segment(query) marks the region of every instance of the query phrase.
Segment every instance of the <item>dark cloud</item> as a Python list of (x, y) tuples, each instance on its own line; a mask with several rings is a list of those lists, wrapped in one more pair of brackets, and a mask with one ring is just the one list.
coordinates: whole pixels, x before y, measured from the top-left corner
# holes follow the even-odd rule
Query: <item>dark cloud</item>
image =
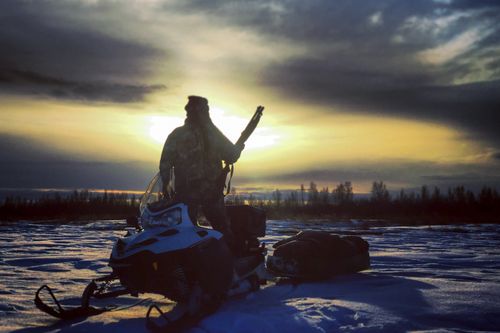
[(144, 96), (157, 90), (165, 89), (165, 85), (137, 85), (113, 83), (102, 81), (79, 82), (51, 77), (46, 76), (33, 72), (13, 70), (4, 72), (0, 70), (0, 88), (5, 93), (27, 94), (47, 96), (60, 99), (66, 99), (88, 101), (105, 101), (123, 103), (141, 101)]
[[(368, 161), (362, 161), (347, 163), (339, 163), (328, 168), (306, 169), (294, 172), (290, 172), (261, 176), (257, 181), (273, 183), (281, 183), (293, 185), (308, 184), (311, 180), (323, 186), (336, 184), (350, 180), (354, 185), (365, 184), (375, 181), (385, 181), (392, 190), (396, 190), (402, 187), (409, 188), (417, 187), (426, 184), (430, 186), (438, 186), (443, 188), (462, 185), (474, 190), (477, 190), (486, 185), (500, 188), (500, 177), (495, 166), (491, 165), (477, 165), (458, 163), (441, 163), (425, 161), (391, 160), (376, 163)], [(243, 176), (236, 176), (234, 182), (236, 187), (239, 183), (255, 183), (256, 179)]]
[[(394, 32), (394, 27), (399, 25), (408, 17), (418, 15), (426, 15), (432, 12), (439, 6), (431, 1), (399, 1), (387, 0), (383, 1), (341, 0), (332, 1), (324, 0), (316, 0), (306, 1), (292, 0), (280, 2), (272, 2), (265, 0), (241, 1), (221, 1), (185, 0), (178, 2), (175, 8), (187, 13), (199, 13), (216, 16), (218, 21), (254, 29), (263, 34), (284, 37), (301, 43), (306, 42), (310, 44), (319, 43), (326, 47), (330, 45), (356, 46), (360, 50), (365, 46), (373, 52), (384, 52), (380, 47), (380, 41), (390, 42), (389, 33)], [(382, 14), (382, 23), (374, 28), (370, 21), (370, 17), (378, 12)], [(166, 9), (171, 11), (172, 5), (166, 4)], [(378, 48), (369, 47), (378, 45)]]
[[(214, 15), (230, 24), (254, 29), (262, 34), (284, 38), (308, 47), (309, 51), (305, 56), (289, 59), (263, 71), (262, 81), (270, 87), (282, 92), (286, 98), (293, 96), (307, 102), (347, 108), (353, 112), (382, 114), (441, 122), (465, 129), (473, 138), (487, 141), (500, 148), (500, 132), (497, 128), (500, 123), (500, 98), (497, 93), (500, 87), (500, 50), (500, 10), (498, 1), (410, 1), (395, 1), (389, 0), (372, 2), (344, 0), (334, 1), (292, 1), (273, 3), (266, 1), (211, 1), (182, 1), (182, 9), (201, 11), (207, 15)], [(463, 52), (437, 65), (427, 64), (419, 60), (420, 52), (443, 45), (466, 32), (479, 32), (476, 42)]]
[(482, 179), (484, 182), (484, 176), (477, 173), (461, 173), (463, 174), (441, 175), (437, 175), (423, 176), (422, 178), (428, 181), (429, 182), (436, 183), (436, 182), (440, 183), (449, 182), (459, 183), (468, 182), (477, 182), (477, 181)]
[(302, 61), (288, 64), (267, 72), (267, 83), (310, 102), (328, 104), (333, 107), (347, 107), (358, 112), (377, 113), (412, 118), (444, 122), (468, 130), (473, 137), (493, 142), (500, 146), (500, 132), (497, 127), (500, 122), (500, 98), (498, 94), (500, 90), (500, 80), (456, 85), (433, 85), (427, 82), (427, 78), (423, 76), (413, 75), (408, 76), (365, 72), (349, 71), (339, 68), (334, 68), (312, 61)]
[(88, 161), (81, 157), (57, 151), (33, 139), (5, 134), (0, 134), (0, 182), (0, 188), (96, 188), (132, 190), (141, 190), (146, 186), (149, 180), (157, 171), (156, 165), (137, 162), (126, 162), (122, 163), (105, 161)]
[(481, 9), (487, 7), (500, 7), (500, 3), (496, 0), (454, 0), (448, 5), (454, 8), (461, 9)]
[(28, 163), (32, 161), (37, 162), (49, 160), (63, 159), (63, 155), (55, 151), (48, 146), (41, 144), (36, 140), (21, 136), (2, 133), (0, 133), (0, 160), (2, 161), (2, 165), (11, 162), (23, 162)]
[(154, 61), (164, 54), (154, 47), (135, 41), (122, 39), (99, 32), (93, 27), (69, 19), (57, 11), (61, 7), (57, 2), (43, 1), (38, 2), (5, 0), (0, 2), (0, 44), (2, 48), (0, 55), (0, 91), (11, 94), (16, 93), (46, 95), (57, 98), (126, 102), (139, 100), (160, 86), (143, 83), (152, 72)]
[[(133, 190), (142, 190), (157, 171), (156, 163), (96, 161), (58, 151), (33, 139), (0, 133), (0, 188), (99, 188)], [(322, 186), (335, 184), (346, 181), (352, 181), (354, 185), (382, 180), (394, 191), (402, 187), (417, 187), (423, 184), (445, 188), (451, 186), (464, 185), (471, 189), (477, 190), (486, 185), (500, 188), (500, 175), (494, 165), (447, 164), (424, 161), (419, 162), (402, 160), (391, 160), (377, 163), (365, 161), (339, 163), (328, 168), (314, 169), (306, 169), (294, 172), (282, 172), (278, 174), (250, 175), (236, 173), (233, 180), (234, 186), (239, 188), (241, 184), (250, 183), (286, 184), (298, 186), (314, 181)]]

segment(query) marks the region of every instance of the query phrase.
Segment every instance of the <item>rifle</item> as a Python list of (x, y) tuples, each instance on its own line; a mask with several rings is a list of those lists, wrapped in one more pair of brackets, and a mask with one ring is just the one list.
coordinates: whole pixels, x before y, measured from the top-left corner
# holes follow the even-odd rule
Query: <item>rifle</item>
[[(241, 134), (239, 138), (235, 144), (235, 146), (243, 148), (245, 143), (254, 131), (258, 124), (263, 113), (264, 106), (258, 106), (254, 114), (245, 128)], [(231, 180), (233, 175), (234, 169), (233, 164), (225, 163), (223, 170), (219, 179), (223, 187), (227, 188), (225, 195), (229, 194), (231, 185)], [(226, 178), (230, 172), (230, 177), (228, 183), (226, 187)]]
[(243, 147), (244, 143), (246, 142), (257, 126), (263, 113), (264, 107), (262, 106), (258, 106), (253, 116), (250, 120), (246, 127), (241, 134), (235, 145)]

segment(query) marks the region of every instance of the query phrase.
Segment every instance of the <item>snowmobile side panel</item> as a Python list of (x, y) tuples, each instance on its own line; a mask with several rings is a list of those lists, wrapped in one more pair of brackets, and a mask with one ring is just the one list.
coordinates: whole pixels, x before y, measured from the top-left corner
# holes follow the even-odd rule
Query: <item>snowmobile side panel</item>
[[(220, 239), (223, 236), (217, 231), (200, 227), (187, 229), (185, 228), (165, 228), (159, 227), (150, 229), (128, 237), (121, 238), (115, 245), (112, 251), (111, 257), (117, 259), (122, 259), (136, 254), (145, 250), (157, 254), (185, 249), (190, 247), (208, 238)], [(170, 237), (174, 235), (176, 237)]]
[(188, 259), (188, 266), (192, 268), (197, 281), (205, 294), (210, 296), (220, 297), (226, 294), (230, 287), (233, 278), (234, 264), (233, 255), (224, 241), (208, 238), (207, 240), (190, 249)]

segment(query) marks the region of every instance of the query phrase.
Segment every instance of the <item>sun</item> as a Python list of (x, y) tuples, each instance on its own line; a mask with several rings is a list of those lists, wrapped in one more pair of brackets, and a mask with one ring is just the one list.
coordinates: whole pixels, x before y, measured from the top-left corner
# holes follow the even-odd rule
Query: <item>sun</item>
[[(233, 143), (237, 141), (241, 133), (246, 126), (249, 120), (241, 117), (228, 115), (220, 108), (215, 107), (210, 109), (211, 117), (214, 123)], [(183, 125), (184, 119), (179, 117), (155, 116), (157, 115), (149, 117), (149, 134), (150, 138), (159, 143), (164, 143), (169, 134), (176, 128)], [(279, 140), (279, 135), (273, 133), (270, 128), (259, 126), (245, 144), (245, 149), (255, 149), (267, 147), (275, 145)]]
[(152, 116), (149, 118), (150, 122), (149, 131), (149, 135), (155, 142), (164, 143), (169, 134), (176, 128), (183, 125), (184, 120), (182, 118), (178, 117), (156, 116)]

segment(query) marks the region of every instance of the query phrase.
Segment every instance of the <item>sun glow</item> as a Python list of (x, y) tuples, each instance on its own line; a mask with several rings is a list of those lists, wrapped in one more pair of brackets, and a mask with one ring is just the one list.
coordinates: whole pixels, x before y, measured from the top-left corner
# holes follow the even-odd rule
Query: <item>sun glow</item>
[[(226, 115), (224, 110), (217, 107), (210, 108), (211, 117), (214, 123), (232, 142), (236, 142), (240, 136), (241, 133), (245, 128), (248, 123), (250, 117), (247, 119), (241, 117)], [(259, 126), (248, 140), (246, 143), (245, 149), (254, 149), (268, 147), (272, 146), (278, 143), (280, 136), (272, 133), (274, 132), (268, 127), (263, 127)]]
[(184, 121), (179, 117), (155, 116), (151, 116), (149, 120), (150, 120), (149, 134), (152, 139), (157, 142), (161, 143), (165, 142), (168, 135), (176, 128), (182, 125)]
[[(211, 117), (214, 123), (232, 142), (236, 142), (247, 124), (249, 120), (241, 117), (226, 115), (222, 109), (214, 107), (210, 109)], [(185, 120), (179, 117), (157, 116), (151, 116), (150, 118), (149, 135), (155, 142), (164, 143), (169, 134), (177, 127), (181, 126)], [(268, 127), (258, 127), (246, 143), (245, 149), (255, 149), (273, 146), (278, 143), (280, 136), (276, 134)]]

